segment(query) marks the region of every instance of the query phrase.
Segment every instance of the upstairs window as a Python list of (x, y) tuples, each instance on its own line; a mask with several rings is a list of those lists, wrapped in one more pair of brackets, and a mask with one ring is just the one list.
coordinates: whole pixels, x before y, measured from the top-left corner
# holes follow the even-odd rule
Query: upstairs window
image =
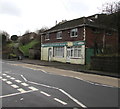
[(92, 28), (93, 33), (98, 34), (100, 33), (100, 30), (96, 28)]
[(49, 38), (49, 34), (48, 32), (45, 36), (45, 40), (51, 40)]
[(77, 37), (78, 35), (78, 29), (76, 27), (74, 30), (73, 28), (70, 32), (70, 37)]
[(62, 31), (58, 32), (57, 31), (56, 38), (58, 39), (62, 39)]
[(112, 31), (106, 31), (106, 35), (111, 36), (112, 35)]

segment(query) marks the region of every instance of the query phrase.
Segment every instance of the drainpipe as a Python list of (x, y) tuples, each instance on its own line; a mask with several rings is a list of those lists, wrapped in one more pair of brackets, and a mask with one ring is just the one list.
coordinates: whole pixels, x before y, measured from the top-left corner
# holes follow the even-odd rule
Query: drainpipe
[(105, 44), (105, 40), (106, 34), (105, 36), (105, 31), (104, 29), (103, 40), (103, 52), (104, 54)]
[[(85, 40), (86, 42), (86, 27), (85, 26), (86, 22), (86, 18), (84, 16), (83, 21), (84, 19), (84, 23), (83, 36), (84, 39), (83, 40), (86, 44)], [(86, 45), (83, 46), (85, 46), (84, 53), (84, 65), (86, 65)]]
[(42, 46), (43, 40), (42, 42), (43, 38), (43, 35), (41, 33), (40, 36), (41, 40), (40, 38), (41, 42), (40, 40), (40, 45), (41, 49), (40, 47), (41, 51), (40, 56), (40, 60), (43, 60), (43, 56), (42, 55), (43, 52), (42, 49), (43, 51)]

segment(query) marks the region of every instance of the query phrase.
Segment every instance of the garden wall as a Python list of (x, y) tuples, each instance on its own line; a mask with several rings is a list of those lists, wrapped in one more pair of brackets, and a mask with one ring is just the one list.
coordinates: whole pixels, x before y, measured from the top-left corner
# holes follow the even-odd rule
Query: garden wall
[(91, 69), (93, 70), (97, 70), (109, 72), (120, 73), (119, 69), (120, 61), (120, 57), (98, 57), (100, 56), (96, 57), (94, 56), (92, 57), (91, 58)]

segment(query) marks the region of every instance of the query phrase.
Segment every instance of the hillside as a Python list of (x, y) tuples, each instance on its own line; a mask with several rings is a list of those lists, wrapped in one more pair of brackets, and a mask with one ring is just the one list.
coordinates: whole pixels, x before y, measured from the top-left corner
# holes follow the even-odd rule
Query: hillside
[(33, 40), (27, 44), (23, 45), (21, 45), (19, 46), (19, 50), (23, 53), (25, 57), (28, 57), (29, 55), (29, 49), (34, 47), (35, 45), (39, 43), (39, 41), (37, 40)]

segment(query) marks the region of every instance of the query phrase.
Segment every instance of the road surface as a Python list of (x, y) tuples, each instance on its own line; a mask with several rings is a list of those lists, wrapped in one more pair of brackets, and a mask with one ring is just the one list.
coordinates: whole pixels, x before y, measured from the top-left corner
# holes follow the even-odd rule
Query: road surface
[(0, 73), (0, 82), (2, 82), (2, 95), (1, 93), (0, 98), (2, 101), (2, 107), (71, 107), (75, 108), (75, 107), (79, 108), (80, 107), (84, 108), (91, 107), (118, 107), (118, 88), (116, 87), (89, 82), (80, 79), (64, 76), (52, 74), (43, 70), (40, 69), (40, 67), (44, 67), (45, 66), (41, 66), (31, 65), (15, 61), (0, 61), (1, 64), (2, 62), (2, 70)]

